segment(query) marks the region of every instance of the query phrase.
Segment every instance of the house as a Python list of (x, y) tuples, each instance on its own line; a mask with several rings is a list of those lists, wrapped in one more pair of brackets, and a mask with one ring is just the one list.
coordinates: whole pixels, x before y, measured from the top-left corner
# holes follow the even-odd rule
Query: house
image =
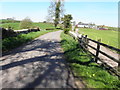
[(77, 27), (82, 28), (89, 28), (89, 25), (85, 23), (79, 23), (78, 22)]
[(103, 25), (98, 25), (97, 28), (97, 30), (108, 30), (107, 26)]
[(82, 28), (93, 28), (95, 25), (96, 24), (86, 23), (79, 22), (77, 25), (77, 27)]

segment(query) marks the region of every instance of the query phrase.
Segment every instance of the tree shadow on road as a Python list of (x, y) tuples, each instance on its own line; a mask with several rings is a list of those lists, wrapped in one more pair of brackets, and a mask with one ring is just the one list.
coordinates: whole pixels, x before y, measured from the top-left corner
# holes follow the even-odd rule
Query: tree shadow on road
[[(15, 50), (10, 54), (11, 56), (9, 56), (6, 58), (4, 59), (6, 60), (11, 58), (12, 59), (11, 55), (12, 56), (17, 54), (21, 55), (21, 53), (23, 53), (31, 51), (38, 51), (40, 52), (44, 50), (45, 53), (49, 53), (48, 54), (40, 55), (41, 56), (36, 56), (32, 58), (25, 59), (18, 61), (16, 56), (15, 59), (9, 63), (1, 66), (4, 74), (7, 69), (9, 71), (6, 73), (11, 73), (16, 71), (12, 71), (13, 68), (18, 68), (18, 67), (22, 68), (17, 75), (18, 76), (14, 76), (15, 79), (13, 83), (13, 81), (8, 82), (8, 84), (14, 83), (12, 84), (18, 83), (25, 84), (21, 87), (23, 88), (27, 88), (46, 87), (52, 87), (56, 88), (67, 87), (73, 88), (72, 84), (68, 83), (68, 78), (69, 74), (66, 67), (65, 63), (66, 63), (63, 57), (63, 52), (60, 52), (59, 49), (55, 49), (58, 48), (59, 48), (59, 41), (54, 40), (52, 41), (42, 40), (38, 40), (38, 39), (31, 42), (30, 42), (26, 45), (19, 48)], [(3, 85), (7, 83), (6, 82), (3, 82)], [(22, 56), (18, 56), (20, 57)]]
[[(45, 49), (50, 49), (53, 44), (54, 46), (54, 48), (58, 46), (55, 45), (60, 43), (60, 42), (56, 40), (51, 41), (49, 40), (44, 40), (36, 39), (34, 40), (29, 42), (24, 44), (24, 45), (21, 46), (17, 48), (12, 50), (12, 51), (6, 53), (2, 53), (2, 56), (11, 55), (15, 55), (16, 53), (20, 53), (34, 50), (38, 49), (42, 49), (47, 48)], [(53, 47), (52, 46), (52, 48), (53, 48)]]

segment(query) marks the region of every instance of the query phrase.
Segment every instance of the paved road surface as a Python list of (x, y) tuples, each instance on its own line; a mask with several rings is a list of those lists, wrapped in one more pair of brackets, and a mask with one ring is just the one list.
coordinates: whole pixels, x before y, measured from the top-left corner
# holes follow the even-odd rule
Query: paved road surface
[(60, 33), (63, 31), (55, 31), (57, 32), (52, 32), (44, 35), (38, 38), (37, 38), (31, 42), (27, 43), (27, 45), (22, 46), (17, 49), (12, 51), (9, 55), (6, 55), (1, 58), (0, 59), (0, 66), (2, 66), (2, 76), (0, 76), (0, 77), (2, 80), (2, 88), (75, 88), (74, 79), (72, 75), (73, 74), (69, 74), (69, 70), (66, 67), (65, 61), (64, 59), (62, 50), (60, 46)]

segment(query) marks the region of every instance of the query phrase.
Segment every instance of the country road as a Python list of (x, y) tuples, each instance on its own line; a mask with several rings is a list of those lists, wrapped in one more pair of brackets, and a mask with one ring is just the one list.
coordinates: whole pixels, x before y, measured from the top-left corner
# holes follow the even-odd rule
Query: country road
[(66, 65), (66, 63), (63, 56), (63, 52), (61, 47), (60, 44), (60, 35), (62, 31), (55, 31), (57, 32), (52, 32), (41, 36), (23, 46), (20, 47), (14, 50), (9, 54), (4, 56), (0, 58), (0, 66), (2, 66), (2, 76), (0, 76), (0, 77), (2, 80), (2, 88), (75, 88), (74, 79), (72, 75), (68, 69)]

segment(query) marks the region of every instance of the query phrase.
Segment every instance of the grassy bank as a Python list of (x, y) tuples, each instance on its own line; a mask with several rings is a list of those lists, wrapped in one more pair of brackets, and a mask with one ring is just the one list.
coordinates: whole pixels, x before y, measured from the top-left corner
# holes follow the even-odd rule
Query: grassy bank
[(82, 49), (77, 47), (78, 46), (78, 42), (76, 41), (71, 37), (70, 36), (63, 33), (62, 32), (61, 37), (62, 39), (61, 44), (64, 51), (65, 52), (65, 56), (71, 68), (76, 76), (81, 77), (86, 84), (88, 88), (120, 88), (120, 82), (117, 77), (110, 75), (105, 69), (94, 62), (91, 62), (91, 57), (89, 57), (87, 53), (83, 52), (83, 50)]
[(49, 31), (45, 31), (31, 32), (32, 33), (18, 35), (17, 37), (12, 37), (6, 38), (2, 40), (2, 50), (3, 52), (8, 51), (22, 45), (23, 44), (36, 38), (37, 37), (47, 33), (50, 32), (57, 31), (55, 30), (47, 30)]
[(119, 44), (118, 39), (118, 31), (106, 30), (100, 30), (90, 29), (80, 28), (79, 33), (86, 35), (88, 35), (88, 37), (94, 40), (102, 39), (101, 40), (103, 41), (101, 42), (112, 46), (117, 48), (120, 48), (120, 47), (118, 47), (118, 42)]

